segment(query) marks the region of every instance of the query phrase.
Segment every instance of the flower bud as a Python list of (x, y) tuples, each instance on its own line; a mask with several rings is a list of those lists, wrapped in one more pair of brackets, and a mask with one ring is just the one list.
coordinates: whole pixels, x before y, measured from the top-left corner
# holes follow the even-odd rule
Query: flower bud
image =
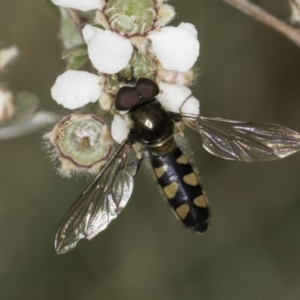
[(156, 20), (157, 16), (157, 12), (155, 6), (156, 2), (152, 0), (109, 0), (106, 6), (104, 12), (112, 29), (118, 32), (123, 35), (130, 36), (138, 34), (142, 35), (152, 29)]
[(158, 14), (156, 24), (157, 27), (160, 27), (164, 26), (170, 22), (175, 16), (175, 11), (173, 7), (167, 4), (163, 4), (158, 10)]
[(0, 123), (8, 119), (13, 115), (15, 108), (13, 102), (13, 95), (9, 91), (5, 89), (0, 87)]
[(300, 0), (289, 0), (290, 5), (291, 9), (291, 15), (290, 20), (293, 25), (299, 26), (300, 24)]
[(15, 46), (11, 46), (11, 47), (3, 49), (0, 50), (0, 72), (9, 64), (19, 55), (19, 51), (17, 47)]
[(73, 114), (64, 118), (56, 125), (52, 131), (45, 136), (45, 139), (49, 140), (52, 145), (55, 149), (55, 155), (59, 160), (61, 164), (59, 170), (61, 174), (68, 177), (75, 173), (85, 172), (94, 173), (98, 172), (101, 166), (105, 163), (112, 153), (113, 145), (113, 141), (110, 134), (108, 126), (98, 116), (91, 114), (83, 115)]
[[(134, 51), (132, 56), (128, 64), (130, 67), (125, 68), (116, 75), (109, 75), (106, 77), (105, 90), (108, 94), (115, 95), (118, 90), (124, 85), (124, 83), (133, 77), (136, 78), (140, 78), (145, 77), (153, 80), (155, 79), (156, 65), (156, 61), (146, 54), (142, 54), (137, 51)], [(101, 107), (104, 108), (102, 99), (100, 98)]]
[(195, 72), (193, 68), (192, 68), (187, 71), (183, 72), (181, 72), (170, 70), (165, 69), (158, 61), (157, 63), (157, 71), (156, 73), (157, 77), (157, 81), (162, 81), (168, 83), (181, 85), (185, 86), (189, 86), (195, 82)]

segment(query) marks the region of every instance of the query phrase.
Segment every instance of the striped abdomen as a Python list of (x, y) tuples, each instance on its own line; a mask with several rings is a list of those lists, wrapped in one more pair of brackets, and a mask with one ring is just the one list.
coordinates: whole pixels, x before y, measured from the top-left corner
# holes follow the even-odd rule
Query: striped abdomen
[(151, 163), (159, 183), (170, 204), (178, 216), (188, 228), (192, 229), (199, 232), (204, 232), (207, 228), (210, 214), (209, 213), (209, 209), (201, 188), (199, 181), (191, 165), (180, 149), (175, 145), (174, 149), (168, 154), (164, 156), (159, 156), (152, 153), (151, 156)]

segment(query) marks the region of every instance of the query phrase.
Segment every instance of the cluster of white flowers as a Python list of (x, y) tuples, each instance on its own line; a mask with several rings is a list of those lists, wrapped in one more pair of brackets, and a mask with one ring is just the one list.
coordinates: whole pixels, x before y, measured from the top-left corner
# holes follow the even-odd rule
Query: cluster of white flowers
[[(160, 93), (157, 98), (167, 110), (174, 112), (181, 112), (193, 114), (199, 114), (199, 101), (192, 96), (192, 92), (187, 86), (193, 82), (194, 78), (193, 67), (199, 55), (200, 49), (196, 28), (191, 23), (182, 23), (177, 27), (165, 26), (175, 15), (174, 9), (170, 5), (164, 4), (163, 0), (51, 0), (58, 6), (90, 13), (94, 20), (93, 25), (89, 24), (84, 26), (81, 33), (84, 41), (86, 43), (88, 56), (93, 66), (98, 71), (96, 75), (85, 71), (75, 70), (68, 70), (59, 76), (51, 90), (52, 98), (66, 108), (71, 110), (80, 108), (90, 103), (99, 101), (101, 109), (110, 110), (114, 109), (113, 97), (118, 89), (124, 82), (118, 82), (118, 87), (112, 86), (113, 79), (125, 69), (133, 69), (135, 77), (148, 77), (159, 83)], [(126, 138), (129, 130), (126, 122), (122, 115), (116, 114), (112, 123), (111, 132), (113, 139), (119, 143)]]
[(9, 66), (19, 56), (19, 50), (15, 45), (10, 47), (0, 49), (0, 140), (4, 139), (8, 139), (21, 136), (37, 130), (44, 126), (54, 122), (55, 118), (50, 113), (43, 111), (36, 111), (38, 107), (39, 101), (35, 94), (28, 92), (15, 92), (8, 89), (7, 86), (6, 80), (3, 82), (2, 76), (6, 74)]

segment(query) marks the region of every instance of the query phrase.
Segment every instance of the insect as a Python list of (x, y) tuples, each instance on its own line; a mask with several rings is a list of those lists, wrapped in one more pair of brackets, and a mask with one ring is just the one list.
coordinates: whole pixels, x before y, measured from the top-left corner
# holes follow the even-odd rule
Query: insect
[(112, 220), (116, 218), (125, 206), (132, 193), (134, 180), (142, 160), (134, 159), (133, 144), (138, 143), (142, 144), (144, 152), (149, 158), (158, 182), (175, 213), (190, 230), (197, 232), (204, 232), (207, 228), (210, 216), (208, 204), (197, 176), (187, 158), (180, 149), (174, 138), (174, 127), (177, 122), (182, 122), (199, 133), (202, 139), (203, 147), (212, 154), (225, 159), (245, 161), (264, 161), (282, 158), (299, 150), (300, 146), (300, 134), (290, 129), (276, 124), (238, 121), (219, 118), (211, 118), (195, 115), (166, 111), (156, 97), (159, 93), (159, 87), (154, 81), (144, 78), (139, 78), (134, 87), (124, 86), (118, 91), (115, 97), (115, 108), (120, 111), (127, 111), (132, 122), (132, 127), (127, 137), (118, 147), (90, 184), (73, 204), (63, 219), (55, 237), (55, 246), (57, 253), (62, 254), (74, 248), (79, 240), (84, 238), (90, 240), (107, 227)]

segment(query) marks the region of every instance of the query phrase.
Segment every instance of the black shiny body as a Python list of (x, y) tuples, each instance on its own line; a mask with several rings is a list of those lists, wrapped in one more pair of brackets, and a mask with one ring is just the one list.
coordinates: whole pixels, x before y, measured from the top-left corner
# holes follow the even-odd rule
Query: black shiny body
[[(122, 86), (115, 95), (114, 109), (117, 115), (122, 113), (127, 118), (123, 118), (126, 129), (131, 117), (131, 128), (128, 134), (107, 160), (93, 180), (73, 204), (63, 219), (55, 237), (55, 248), (58, 254), (62, 254), (74, 249), (78, 241), (82, 239), (90, 240), (107, 228), (111, 221), (115, 219), (124, 208), (131, 196), (134, 184), (134, 178), (137, 174), (141, 162), (143, 153), (147, 153), (159, 184), (168, 201), (176, 214), (187, 227), (197, 232), (204, 232), (207, 228), (210, 215), (207, 201), (199, 180), (186, 156), (182, 152), (174, 140), (174, 123), (179, 122), (195, 130), (201, 136), (203, 148), (212, 154), (225, 159), (244, 161), (264, 161), (282, 158), (300, 150), (300, 134), (293, 130), (276, 124), (242, 121), (219, 118), (209, 118), (195, 114), (184, 113), (181, 108), (179, 113), (175, 113), (165, 110), (156, 98), (161, 93), (162, 97), (164, 92), (155, 81), (147, 78), (140, 78), (133, 82), (133, 70), (130, 82), (133, 86)], [(135, 143), (141, 144), (145, 147), (133, 147)], [(140, 149), (139, 158), (135, 154), (136, 149)], [(189, 98), (181, 100), (188, 102)], [(166, 100), (173, 101), (167, 96)]]
[(188, 184), (183, 180), (184, 176), (194, 173), (194, 171), (190, 163), (181, 164), (177, 162), (177, 159), (183, 156), (182, 152), (176, 144), (171, 152), (163, 156), (159, 156), (151, 153), (151, 163), (154, 169), (154, 170), (163, 166), (167, 166), (165, 173), (157, 179), (164, 192), (166, 187), (175, 182), (178, 184), (178, 189), (174, 197), (170, 198), (166, 195), (172, 208), (176, 211), (183, 205), (188, 205), (189, 209), (186, 213), (186, 215), (183, 219), (179, 216), (187, 227), (196, 231), (201, 232), (206, 231), (210, 214), (207, 205), (204, 207), (200, 207), (194, 204), (194, 199), (203, 195), (202, 189), (199, 183), (192, 185)]
[(135, 107), (130, 111), (130, 115), (133, 122), (133, 130), (136, 135), (136, 139), (137, 141), (149, 146), (153, 146), (158, 144), (166, 140), (173, 135), (174, 126), (174, 122), (171, 114), (163, 109), (161, 103), (154, 98)]
[[(152, 165), (158, 181), (164, 193), (175, 212), (187, 227), (198, 232), (203, 232), (207, 229), (209, 217), (209, 210), (198, 179), (191, 165), (176, 144), (173, 137), (173, 133), (175, 120), (175, 114), (165, 111), (160, 103), (154, 98), (136, 106), (130, 110), (130, 116), (133, 122), (132, 132), (136, 141), (142, 143), (147, 147)], [(202, 200), (201, 205), (194, 199), (199, 199), (200, 195)]]

